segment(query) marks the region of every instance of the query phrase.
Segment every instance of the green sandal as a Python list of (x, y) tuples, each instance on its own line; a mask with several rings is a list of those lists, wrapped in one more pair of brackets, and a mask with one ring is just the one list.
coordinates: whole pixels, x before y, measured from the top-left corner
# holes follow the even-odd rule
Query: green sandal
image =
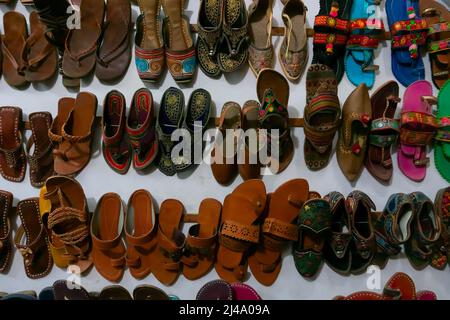
[(438, 100), (438, 111), (437, 116), (439, 127), (437, 133), (435, 137), (435, 149), (434, 153), (435, 157), (435, 164), (437, 169), (443, 178), (448, 182), (450, 182), (450, 104), (447, 103), (450, 99), (450, 80), (448, 80), (441, 89), (439, 93)]

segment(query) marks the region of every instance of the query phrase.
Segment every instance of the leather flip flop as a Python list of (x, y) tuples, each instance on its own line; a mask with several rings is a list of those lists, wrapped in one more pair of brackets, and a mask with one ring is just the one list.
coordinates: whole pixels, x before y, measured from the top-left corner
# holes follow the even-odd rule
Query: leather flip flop
[(122, 237), (124, 221), (124, 213), (125, 209), (120, 196), (114, 193), (109, 193), (102, 196), (99, 201), (92, 217), (90, 230), (92, 241), (92, 256), (94, 265), (97, 271), (106, 279), (113, 282), (118, 282), (122, 278), (124, 271), (126, 262), (125, 258), (126, 250)]
[(400, 131), (399, 124), (394, 118), (397, 106), (400, 101), (399, 94), (399, 85), (394, 81), (390, 81), (381, 86), (371, 97), (372, 111), (372, 115), (371, 128), (369, 134), (367, 155), (365, 161), (365, 165), (368, 171), (376, 178), (383, 182), (389, 182), (392, 176), (393, 170), (391, 151), (391, 147), (396, 141)]
[[(294, 148), (291, 136), (291, 131), (288, 124), (289, 116), (288, 110), (289, 96), (289, 84), (283, 75), (274, 70), (264, 69), (259, 74), (257, 81), (257, 94), (261, 107), (259, 116), (260, 128), (267, 130), (267, 150), (270, 150), (270, 164), (268, 165), (273, 174), (278, 174), (285, 170), (292, 160), (294, 155)], [(272, 137), (272, 129), (278, 130), (278, 137)], [(276, 143), (276, 147), (271, 147), (271, 142)], [(272, 148), (276, 149), (277, 146), (279, 150), (271, 150)]]
[(45, 183), (46, 179), (53, 175), (54, 171), (53, 154), (52, 155), (53, 147), (52, 143), (49, 138), (48, 133), (52, 123), (52, 115), (48, 112), (37, 112), (29, 114), (29, 123), (32, 133), (26, 145), (27, 157), (30, 168), (30, 181), (32, 186), (36, 187), (40, 187)]
[(53, 285), (54, 296), (55, 300), (91, 300), (88, 292), (81, 286), (73, 284), (69, 284), (69, 282), (64, 280), (57, 280)]
[(221, 280), (215, 280), (207, 283), (200, 289), (196, 296), (196, 300), (203, 300), (207, 301), (218, 300), (230, 301), (233, 300), (233, 289), (230, 284), (225, 281)]
[(3, 178), (9, 181), (16, 182), (22, 182), (25, 176), (26, 166), (26, 154), (25, 154), (22, 142), (23, 140), (21, 131), (22, 121), (22, 110), (17, 107), (0, 107), (0, 121), (1, 125), (0, 136), (0, 172)]
[(128, 202), (125, 223), (125, 231), (127, 246), (126, 263), (132, 276), (137, 279), (145, 278), (151, 271), (153, 263), (151, 254), (156, 248), (156, 218), (154, 210), (152, 195), (148, 191), (140, 189), (134, 192), (131, 196)]
[(62, 133), (62, 128), (67, 120), (69, 115), (73, 109), (75, 105), (75, 98), (64, 97), (66, 98), (61, 98), (58, 102), (57, 116), (53, 119), (52, 124), (48, 132), (49, 137), (55, 149), (61, 144), (63, 140)]
[(169, 296), (162, 290), (156, 287), (148, 285), (140, 285), (135, 288), (133, 292), (133, 296), (134, 300), (153, 300), (157, 301), (164, 300), (170, 300)]
[(7, 191), (0, 190), (0, 273), (8, 271), (12, 260), (12, 249), (11, 242), (12, 228), (9, 216), (11, 214), (13, 198), (13, 194)]
[(97, 99), (95, 95), (87, 92), (82, 92), (77, 95), (74, 105), (62, 127), (62, 143), (53, 151), (55, 156), (54, 163), (55, 172), (60, 175), (75, 175), (83, 170), (90, 160), (91, 156), (91, 146), (93, 135), (94, 125), (97, 109)]
[(96, 61), (96, 54), (99, 40), (101, 36), (105, 10), (105, 4), (104, 0), (91, 0), (88, 2), (82, 2), (80, 8), (80, 28), (69, 30), (65, 44), (65, 49), (62, 64), (64, 75), (70, 78), (81, 78), (86, 76), (94, 69)]
[(89, 233), (89, 213), (87, 205), (87, 201), (82, 187), (77, 181), (71, 178), (63, 176), (54, 176), (48, 178), (40, 193), (39, 205), (42, 221), (46, 221), (46, 225), (51, 252), (55, 265), (61, 268), (66, 268), (70, 265), (77, 265), (80, 269), (80, 273), (87, 271), (92, 265), (92, 260), (90, 256), (91, 247)]
[(437, 123), (435, 118), (432, 114), (432, 108), (431, 103), (434, 103), (432, 95), (432, 85), (428, 81), (422, 80), (415, 82), (406, 89), (403, 99), (403, 105), (400, 124), (401, 125), (400, 134), (400, 146), (397, 152), (398, 165), (403, 174), (414, 181), (421, 181), (425, 178), (427, 166), (429, 162), (427, 155), (427, 146), (434, 138), (437, 127)]
[(262, 300), (262, 299), (256, 291), (251, 287), (245, 284), (239, 283), (232, 283), (231, 286), (233, 290), (233, 294), (234, 298), (233, 300), (240, 301), (255, 301)]
[(198, 215), (195, 220), (198, 224), (193, 225), (189, 229), (188, 235), (186, 239), (186, 245), (184, 251), (184, 255), (182, 259), (183, 265), (183, 273), (184, 277), (190, 280), (195, 280), (205, 275), (213, 268), (216, 255), (217, 247), (216, 243), (222, 207), (221, 203), (214, 199), (206, 199), (201, 202)]
[(17, 213), (20, 218), (22, 224), (16, 233), (14, 241), (17, 248), (23, 257), (24, 261), (25, 272), (29, 278), (34, 279), (42, 278), (49, 274), (53, 266), (50, 248), (45, 227), (41, 220), (39, 208), (39, 202), (38, 198), (32, 198), (30, 199), (20, 201), (17, 206)]
[(413, 281), (406, 273), (398, 272), (393, 275), (388, 281), (385, 286), (383, 290), (383, 296), (388, 299), (397, 300), (416, 300), (416, 289), (415, 285)]
[(261, 180), (248, 180), (240, 185), (229, 195), (225, 198), (223, 207), (219, 239), (219, 247), (215, 269), (219, 276), (224, 280), (230, 282), (242, 282), (246, 280), (248, 263), (247, 259), (250, 250), (259, 242), (260, 236), (260, 218), (266, 205), (266, 199), (267, 197), (265, 187)]
[(25, 77), (25, 63), (22, 57), (22, 51), (25, 45), (28, 34), (25, 16), (20, 13), (15, 11), (10, 11), (5, 13), (3, 17), (4, 33), (2, 40), (2, 48), (3, 62), (2, 69), (3, 75), (7, 83), (11, 86), (19, 87), (24, 85), (28, 82)]
[(58, 56), (56, 48), (47, 39), (45, 35), (45, 30), (46, 28), (41, 21), (37, 12), (33, 11), (30, 15), (30, 34), (22, 50), (22, 57), (25, 64), (25, 77), (28, 82), (36, 82), (48, 80), (56, 73), (58, 66)]
[(152, 268), (152, 272), (157, 279), (164, 285), (172, 285), (177, 279), (182, 269), (182, 255), (185, 244), (185, 236), (181, 231), (181, 227), (184, 214), (184, 206), (180, 201), (173, 199), (167, 199), (161, 205), (159, 214), (158, 235), (157, 233), (158, 248), (153, 252), (152, 257), (153, 261)]
[(131, 15), (131, 4), (129, 0), (107, 0), (106, 11), (105, 26), (103, 32), (103, 39), (97, 54), (97, 60), (95, 74), (100, 81), (107, 82), (112, 82), (124, 76), (131, 61), (131, 32), (132, 28)]
[(422, 16), (427, 23), (428, 28), (427, 46), (431, 64), (433, 82), (439, 90), (450, 78), (450, 10), (442, 4), (434, 0), (420, 0), (419, 3)]
[(297, 226), (298, 212), (309, 197), (309, 186), (307, 181), (303, 179), (295, 179), (287, 182), (282, 185), (274, 192), (270, 195), (270, 199), (267, 217), (264, 220), (262, 229), (263, 235), (255, 253), (249, 257), (249, 263), (252, 273), (256, 280), (264, 285), (269, 286), (275, 282), (281, 270), (282, 263), (281, 254), (290, 242), (298, 240), (298, 233)]

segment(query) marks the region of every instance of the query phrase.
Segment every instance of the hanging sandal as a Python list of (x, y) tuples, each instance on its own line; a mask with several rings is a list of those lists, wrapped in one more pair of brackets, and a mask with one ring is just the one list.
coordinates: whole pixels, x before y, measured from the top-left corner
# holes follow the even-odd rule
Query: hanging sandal
[(93, 135), (94, 125), (98, 103), (95, 95), (87, 92), (82, 92), (77, 95), (73, 108), (70, 112), (62, 128), (62, 141), (58, 147), (53, 152), (55, 156), (54, 163), (55, 172), (60, 175), (75, 175), (83, 170), (90, 160), (91, 156), (91, 147)]
[(353, 0), (352, 9), (350, 15), (350, 24), (349, 28), (350, 34), (346, 46), (345, 67), (348, 79), (356, 86), (362, 83), (366, 84), (368, 88), (372, 88), (375, 82), (375, 71), (379, 70), (379, 65), (374, 65), (374, 61), (375, 51), (383, 39), (385, 35), (384, 25), (382, 20), (373, 18), (371, 14), (375, 9), (375, 5), (380, 5), (381, 0)]
[(272, 42), (272, 30), (273, 10), (274, 0), (254, 0), (248, 10), (248, 33), (249, 37), (248, 60), (250, 68), (256, 77), (261, 70), (268, 68), (273, 69), (275, 62), (274, 48)]
[(420, 0), (408, 0), (402, 1), (390, 0), (386, 0), (386, 12), (391, 32), (392, 40), (392, 56), (391, 63), (392, 71), (395, 77), (403, 86), (407, 87), (417, 80), (421, 80), (425, 78), (425, 71), (420, 49), (421, 45), (425, 45), (428, 31), (428, 27), (425, 20), (420, 19), (418, 2)]
[(436, 167), (442, 177), (448, 182), (450, 182), (450, 105), (448, 102), (450, 99), (450, 79), (441, 89), (438, 96), (438, 108), (436, 117), (437, 117), (438, 126), (434, 144), (434, 158)]
[(10, 11), (5, 13), (3, 18), (4, 34), (2, 37), (2, 54), (3, 58), (2, 67), (2, 71), (6, 82), (11, 86), (17, 87), (24, 86), (27, 82), (25, 75), (25, 61), (23, 61), (22, 51), (26, 43), (28, 36), (27, 26), (25, 17), (21, 13), (14, 11)]
[(13, 194), (7, 191), (0, 190), (0, 273), (4, 273), (8, 271), (10, 267), (11, 263), (13, 259), (12, 247), (11, 243), (12, 227), (10, 219), (10, 215), (12, 210)]
[(400, 147), (397, 152), (398, 160), (398, 165), (403, 174), (414, 181), (421, 181), (425, 178), (427, 166), (429, 162), (427, 155), (427, 145), (431, 143), (435, 135), (437, 127), (437, 122), (435, 118), (432, 114), (432, 108), (431, 104), (435, 104), (435, 98), (432, 97), (432, 85), (427, 81), (417, 81), (408, 87), (404, 93), (402, 113), (400, 123)]
[(34, 113), (31, 113), (28, 118), (29, 125), (32, 133), (26, 145), (27, 157), (30, 169), (30, 181), (32, 186), (37, 187), (41, 187), (45, 183), (46, 179), (53, 175), (54, 171), (53, 154), (52, 155), (53, 147), (52, 141), (49, 139), (48, 132), (52, 123), (52, 117), (50, 113), (46, 112), (38, 112)]
[(69, 30), (65, 44), (65, 49), (62, 64), (64, 75), (71, 78), (82, 78), (86, 76), (94, 69), (96, 61), (96, 54), (99, 42), (101, 36), (105, 10), (105, 5), (104, 0), (92, 0), (88, 2), (82, 2), (80, 9), (80, 28)]
[(433, 81), (437, 88), (441, 89), (444, 84), (450, 79), (450, 13), (447, 7), (433, 0), (421, 0), (419, 2), (422, 15), (428, 26), (427, 48), (430, 59), (432, 75)]
[(381, 86), (371, 97), (372, 111), (372, 118), (368, 140), (369, 144), (367, 154), (365, 161), (365, 165), (368, 171), (376, 178), (383, 182), (389, 182), (392, 176), (393, 170), (391, 151), (391, 146), (396, 143), (400, 130), (398, 121), (394, 120), (397, 105), (400, 101), (399, 94), (399, 85), (394, 81), (390, 81)]
[(0, 122), (1, 126), (0, 135), (0, 172), (3, 178), (9, 181), (16, 182), (22, 182), (25, 176), (26, 166), (26, 157), (22, 142), (22, 110), (17, 107), (0, 107)]
[(279, 57), (283, 71), (287, 78), (292, 81), (298, 81), (304, 73), (308, 60), (308, 42), (306, 28), (306, 16), (307, 8), (301, 0), (289, 0), (283, 9), (282, 16), (285, 27), (285, 32), (284, 39), (279, 52)]
[(337, 144), (337, 149), (336, 154), (339, 165), (343, 173), (350, 182), (357, 180), (361, 173), (364, 167), (364, 160), (366, 155), (367, 141), (369, 130), (369, 124), (372, 117), (372, 109), (367, 86), (363, 83), (352, 92), (344, 104), (343, 109), (342, 124)]
[(46, 81), (55, 75), (58, 67), (58, 56), (56, 48), (48, 41), (45, 35), (45, 25), (41, 22), (37, 12), (33, 11), (30, 15), (30, 34), (22, 50), (22, 58), (24, 62), (24, 67), (25, 77), (27, 81), (32, 82)]
[(167, 286), (172, 285), (177, 279), (182, 269), (182, 261), (186, 238), (181, 229), (184, 213), (184, 207), (182, 203), (177, 200), (169, 199), (163, 202), (160, 207), (157, 240), (157, 248), (152, 255), (153, 263), (152, 268), (152, 272), (156, 278), (163, 284)]
[(181, 260), (183, 264), (183, 273), (184, 277), (190, 280), (195, 280), (204, 276), (213, 268), (217, 249), (217, 238), (222, 207), (221, 203), (214, 199), (206, 199), (201, 202), (199, 209), (199, 212), (195, 219), (196, 224), (190, 227), (187, 235), (183, 256)]
[(127, 212), (125, 220), (125, 233), (127, 246), (126, 263), (132, 276), (137, 279), (142, 279), (151, 273), (153, 264), (152, 253), (156, 250), (157, 242), (156, 234), (157, 230), (157, 225), (152, 196), (148, 191), (140, 189), (134, 192), (129, 199), (127, 207)]
[(304, 156), (307, 167), (311, 170), (319, 170), (325, 167), (328, 163), (331, 157), (333, 140), (340, 125), (341, 110), (339, 99), (337, 95), (338, 90), (336, 77), (333, 71), (325, 65), (314, 64), (309, 69), (307, 73), (307, 104), (304, 111), (304, 132), (305, 136), (304, 151)]
[(29, 199), (20, 201), (17, 206), (17, 213), (20, 218), (22, 224), (16, 233), (14, 241), (17, 248), (23, 257), (25, 270), (28, 277), (32, 279), (36, 279), (44, 277), (50, 273), (53, 263), (46, 231), (45, 227), (41, 220), (39, 206), (39, 200), (36, 198)]
[(68, 177), (60, 176), (49, 177), (41, 191), (39, 207), (41, 213), (42, 221), (47, 221), (46, 225), (51, 252), (55, 265), (62, 269), (66, 268), (70, 265), (75, 265), (79, 267), (80, 273), (87, 271), (92, 265), (92, 260), (90, 254), (91, 247), (89, 229), (89, 213), (86, 198), (83, 190), (80, 184), (75, 180)]
[(297, 226), (298, 212), (309, 197), (309, 186), (307, 181), (302, 179), (294, 179), (285, 183), (278, 188), (270, 196), (268, 214), (263, 223), (262, 232), (262, 239), (255, 252), (249, 258), (249, 265), (253, 275), (257, 281), (266, 286), (272, 285), (277, 279), (282, 267), (282, 254), (284, 250), (292, 241), (298, 241), (298, 233)]
[(224, 14), (222, 38), (218, 50), (217, 61), (222, 72), (227, 73), (233, 72), (241, 68), (248, 61), (248, 15), (244, 0), (224, 0)]

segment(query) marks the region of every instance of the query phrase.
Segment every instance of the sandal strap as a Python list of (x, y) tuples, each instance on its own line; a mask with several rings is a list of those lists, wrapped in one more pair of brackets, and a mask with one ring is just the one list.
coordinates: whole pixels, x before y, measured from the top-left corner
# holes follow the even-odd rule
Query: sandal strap
[(178, 230), (174, 230), (174, 238), (168, 238), (160, 229), (158, 233), (158, 248), (162, 253), (165, 257), (169, 258), (176, 264), (178, 264), (183, 255), (183, 251), (185, 244), (185, 237), (182, 232)]
[(435, 140), (446, 143), (450, 143), (450, 117), (441, 117), (437, 119), (437, 120), (439, 124), (439, 127), (436, 133)]
[(337, 30), (345, 32), (348, 32), (349, 26), (349, 21), (331, 16), (332, 15), (319, 15), (315, 17), (314, 24), (315, 27), (326, 27)]
[[(376, 146), (383, 148), (387, 148), (396, 142), (398, 136), (400, 131), (399, 124), (397, 120), (386, 118), (380, 118), (378, 119), (372, 120), (371, 125), (371, 129), (369, 137), (369, 143)], [(392, 134), (383, 134), (381, 133), (392, 132)]]
[(253, 243), (258, 243), (259, 241), (260, 225), (247, 225), (234, 221), (230, 220), (226, 220), (222, 223), (221, 230), (221, 235), (229, 237), (237, 240), (242, 241)]
[[(129, 33), (127, 32), (123, 32), (120, 41), (117, 41), (116, 46), (112, 49), (100, 56), (98, 54), (96, 59), (99, 64), (105, 67), (106, 67), (110, 64), (109, 63), (113, 61), (118, 57), (126, 50), (127, 50), (127, 45), (125, 45), (129, 38)], [(123, 24), (123, 29), (128, 31), (130, 27), (126, 21), (122, 20)], [(105, 31), (108, 26), (108, 22), (103, 25), (103, 27)], [(124, 49), (120, 50), (119, 49), (123, 47), (123, 48)]]
[(450, 38), (441, 40), (434, 41), (430, 41), (428, 44), (428, 51), (430, 54), (434, 54), (450, 50)]
[(34, 33), (29, 36), (25, 43), (24, 47), (22, 51), (22, 57), (26, 64), (26, 68), (33, 70), (36, 70), (43, 61), (54, 52), (55, 48), (51, 43), (47, 41), (46, 45), (41, 51), (35, 58), (30, 59), (29, 60), (27, 56), (30, 50), (40, 38)]
[[(404, 112), (401, 116), (400, 142), (404, 144), (416, 146), (422, 146), (427, 145), (431, 142), (435, 135), (437, 127), (438, 127), (436, 118), (432, 115), (426, 113), (416, 112)], [(421, 130), (416, 128), (419, 124), (423, 129)], [(412, 127), (410, 130), (410, 125)]]
[[(41, 223), (41, 227), (38, 235), (31, 244), (21, 245), (22, 240), (25, 235), (25, 228), (22, 224), (18, 229), (16, 235), (15, 233), (14, 241), (17, 248), (25, 260), (25, 265), (29, 266), (33, 264), (34, 257), (36, 252), (40, 249), (39, 243), (40, 243), (42, 238), (46, 236), (46, 232), (45, 228)], [(32, 239), (27, 239), (30, 240)]]
[(345, 46), (347, 43), (348, 38), (347, 35), (327, 33), (315, 33), (313, 43), (315, 44), (319, 44), (326, 45), (326, 52), (329, 56), (330, 55), (334, 53), (334, 47)]
[(247, 34), (248, 34), (247, 26), (244, 26), (238, 29), (233, 28), (229, 24), (224, 24), (222, 28), (223, 34), (223, 38), (225, 39), (229, 49), (231, 56), (237, 55), (242, 49), (246, 49), (245, 47), (248, 43), (249, 38)]
[(88, 220), (88, 216), (85, 210), (80, 210), (75, 208), (69, 207), (63, 207), (65, 206), (58, 208), (51, 212), (48, 217), (48, 228), (51, 229), (55, 227), (57, 225), (68, 220), (75, 219), (76, 219), (81, 222), (87, 222)]
[(262, 229), (263, 233), (273, 235), (286, 240), (294, 241), (298, 241), (298, 233), (297, 226), (287, 222), (274, 218), (266, 218), (263, 225)]
[(71, 49), (70, 48), (70, 42), (74, 32), (79, 30), (74, 29), (70, 29), (67, 36), (65, 44), (65, 49), (66, 51), (72, 60), (79, 62), (96, 51), (98, 47), (98, 40), (102, 32), (102, 27), (97, 23), (98, 32), (98, 36), (94, 43), (93, 42), (92, 46), (76, 55), (72, 53)]
[(90, 132), (83, 136), (76, 136), (68, 134), (63, 130), (63, 131), (62, 135), (63, 139), (68, 141), (73, 144), (78, 143), (82, 143), (90, 141), (90, 140), (92, 137), (92, 131), (88, 131)]
[(413, 19), (406, 20), (402, 20), (398, 21), (391, 25), (391, 28), (390, 26), (392, 36), (396, 36), (402, 34), (418, 34), (416, 33), (422, 34), (424, 31), (428, 33), (428, 28), (427, 24), (425, 20), (416, 18), (411, 18)]

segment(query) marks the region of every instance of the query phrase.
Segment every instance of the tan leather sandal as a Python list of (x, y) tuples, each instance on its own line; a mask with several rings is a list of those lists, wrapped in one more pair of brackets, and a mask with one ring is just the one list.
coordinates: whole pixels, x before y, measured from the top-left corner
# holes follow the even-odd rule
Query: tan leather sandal
[(247, 259), (250, 251), (259, 241), (260, 237), (260, 218), (266, 205), (266, 190), (262, 180), (248, 180), (236, 188), (233, 193), (227, 196), (224, 201), (219, 238), (219, 246), (215, 268), (220, 278), (228, 282), (242, 282), (246, 280), (247, 274), (248, 263)]
[(186, 240), (186, 244), (182, 260), (183, 264), (183, 275), (190, 280), (195, 280), (200, 278), (208, 273), (213, 268), (215, 260), (217, 248), (217, 237), (222, 207), (221, 203), (214, 199), (204, 199), (200, 204), (198, 216), (196, 218), (197, 224), (190, 227)]
[(290, 242), (298, 240), (297, 220), (299, 211), (303, 205), (309, 198), (309, 186), (307, 181), (303, 179), (295, 179), (287, 182), (282, 185), (274, 192), (270, 196), (270, 200), (267, 217), (264, 220), (262, 229), (263, 235), (255, 253), (249, 257), (249, 264), (253, 275), (258, 281), (264, 285), (269, 286), (275, 282), (281, 270), (282, 263), (282, 259), (281, 255)]
[(153, 262), (152, 267), (152, 272), (157, 279), (164, 285), (171, 285), (176, 281), (182, 269), (182, 263), (181, 261), (185, 244), (186, 237), (181, 231), (181, 226), (184, 214), (184, 206), (180, 201), (173, 199), (168, 199), (163, 202), (160, 207), (158, 228), (157, 241), (157, 248), (152, 255)]
[(127, 207), (127, 212), (125, 220), (125, 231), (127, 246), (126, 263), (132, 276), (137, 279), (141, 279), (150, 274), (152, 270), (153, 260), (151, 255), (156, 249), (157, 242), (156, 235), (157, 229), (156, 227), (157, 223), (151, 194), (147, 191), (142, 189), (134, 192), (129, 199)]
[(71, 178), (63, 176), (53, 176), (48, 179), (41, 190), (39, 202), (39, 207), (42, 219), (46, 224), (51, 252), (55, 265), (61, 268), (66, 268), (70, 265), (75, 265), (79, 267), (80, 274), (86, 271), (92, 266), (91, 251), (91, 245), (89, 229), (89, 221), (90, 217), (86, 199), (82, 186), (75, 180)]

